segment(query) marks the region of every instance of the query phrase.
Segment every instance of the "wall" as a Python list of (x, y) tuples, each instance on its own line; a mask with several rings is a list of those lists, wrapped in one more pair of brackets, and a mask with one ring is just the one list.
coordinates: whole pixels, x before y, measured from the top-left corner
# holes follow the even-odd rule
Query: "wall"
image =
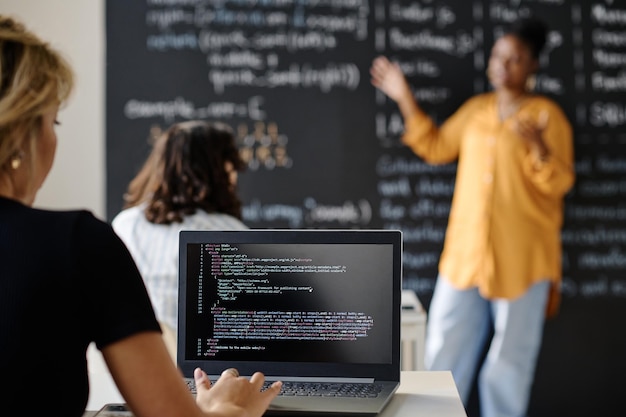
[(63, 53), (76, 71), (77, 87), (66, 108), (58, 114), (61, 125), (57, 127), (58, 147), (54, 165), (35, 202), (38, 207), (65, 209), (86, 208), (101, 218), (105, 217), (105, 181), (104, 68), (104, 0), (0, 0), (0, 12), (17, 18), (37, 34)]

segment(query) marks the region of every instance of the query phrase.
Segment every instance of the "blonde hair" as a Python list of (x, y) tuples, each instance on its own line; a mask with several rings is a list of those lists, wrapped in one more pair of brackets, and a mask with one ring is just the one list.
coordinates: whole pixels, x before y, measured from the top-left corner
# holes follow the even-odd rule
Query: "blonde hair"
[(74, 80), (72, 69), (62, 56), (23, 25), (12, 18), (0, 15), (0, 167), (5, 167), (10, 160), (20, 149), (24, 140), (29, 137), (32, 146), (40, 130), (42, 117), (51, 107), (64, 103), (68, 98), (73, 88)]

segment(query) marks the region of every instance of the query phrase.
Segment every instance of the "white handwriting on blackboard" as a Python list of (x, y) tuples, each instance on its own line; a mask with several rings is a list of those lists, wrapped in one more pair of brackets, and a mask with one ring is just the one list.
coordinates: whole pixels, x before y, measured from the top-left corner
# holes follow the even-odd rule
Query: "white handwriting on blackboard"
[(536, 77), (536, 87), (537, 91), (539, 91), (550, 94), (560, 95), (564, 93), (563, 83), (561, 79), (551, 77), (545, 74), (541, 74)]
[(396, 137), (402, 134), (404, 130), (404, 125), (403, 116), (397, 112), (392, 113), (388, 116), (384, 113), (380, 112), (376, 114), (375, 122), (376, 130), (376, 134), (379, 139), (388, 140), (390, 135)]
[(500, 4), (496, 3), (491, 5), (489, 9), (489, 16), (491, 20), (496, 21), (500, 21), (510, 23), (514, 21), (520, 17), (528, 17), (531, 13), (528, 7), (519, 7), (519, 5), (514, 5), (508, 6), (504, 4)]
[(609, 206), (587, 205), (578, 205), (570, 203), (566, 206), (567, 217), (576, 220), (590, 220), (605, 221), (626, 220), (626, 207), (622, 206)]
[(425, 103), (427, 102), (432, 103), (440, 103), (444, 102), (451, 96), (451, 92), (450, 88), (444, 87), (425, 87), (421, 88), (418, 88), (414, 93), (415, 98), (420, 102)]
[(223, 93), (226, 87), (234, 86), (241, 87), (245, 87), (254, 86), (257, 82), (257, 78), (254, 72), (250, 69), (221, 70), (216, 69), (209, 71), (208, 78), (213, 86), (215, 92), (219, 94)]
[(607, 227), (603, 225), (598, 225), (593, 228), (565, 229), (561, 232), (561, 236), (563, 244), (588, 247), (591, 246), (597, 246), (603, 244), (626, 244), (626, 229), (617, 227)]
[(626, 103), (596, 102), (595, 102), (590, 105), (589, 111), (590, 123), (595, 126), (599, 127), (604, 126), (614, 127), (626, 124)]
[(450, 211), (450, 203), (446, 201), (437, 201), (427, 198), (420, 198), (418, 201), (410, 205), (409, 210), (409, 217), (412, 219), (435, 218), (447, 218)]
[(301, 227), (303, 224), (303, 218), (304, 216), (302, 207), (298, 206), (283, 204), (262, 204), (259, 200), (254, 200), (248, 205), (244, 205), (242, 208), (242, 217), (244, 221), (255, 222), (267, 222), (286, 221), (289, 226), (293, 228)]
[(626, 268), (626, 254), (623, 253), (619, 247), (612, 247), (608, 253), (604, 253), (592, 251), (583, 253), (579, 256), (578, 263), (579, 268), (584, 269), (600, 269), (604, 270), (609, 269), (622, 269)]
[(615, 32), (602, 29), (594, 29), (592, 32), (592, 40), (593, 44), (597, 46), (618, 47), (622, 47), (626, 46), (626, 31)]
[(612, 279), (610, 280), (605, 276), (601, 274), (594, 278), (590, 279), (581, 280), (578, 282), (569, 277), (563, 277), (561, 288), (561, 293), (566, 297), (574, 297), (580, 295), (586, 298), (604, 297), (608, 296), (619, 297), (626, 297), (626, 280)]
[(389, 197), (399, 196), (406, 197), (410, 197), (412, 194), (410, 183), (406, 175), (398, 178), (387, 180), (378, 180), (377, 191), (380, 196)]
[(437, 265), (439, 258), (439, 252), (425, 252), (415, 253), (405, 252), (403, 255), (403, 264), (405, 267), (417, 269), (429, 267)]
[(357, 201), (359, 202), (346, 201), (341, 205), (337, 205), (319, 204), (315, 199), (310, 197), (304, 200), (304, 206), (307, 211), (305, 218), (308, 224), (329, 223), (338, 223), (342, 225), (351, 224), (366, 224), (371, 220), (372, 212), (370, 203), (364, 199)]
[(318, 29), (327, 32), (355, 32), (359, 25), (361, 17), (357, 15), (316, 15), (312, 14), (307, 16), (305, 20), (307, 29)]
[(435, 16), (434, 7), (425, 7), (419, 4), (413, 3), (406, 6), (401, 5), (394, 1), (389, 7), (389, 21), (407, 21), (415, 23), (422, 23), (432, 21)]
[(414, 3), (407, 5), (399, 4), (396, 2), (392, 2), (389, 7), (389, 21), (395, 22), (399, 22), (403, 21), (407, 22), (423, 24), (429, 22), (434, 21), (439, 28), (444, 28), (456, 21), (456, 16), (454, 12), (450, 7), (444, 6), (440, 6), (436, 8), (431, 6), (424, 6)]
[(153, 50), (161, 52), (171, 50), (193, 50), (198, 49), (198, 40), (195, 33), (183, 33), (179, 34), (171, 33), (164, 33), (166, 34), (149, 35), (146, 39), (146, 46), (148, 50)]
[(397, 221), (401, 220), (405, 218), (406, 208), (402, 205), (398, 204), (394, 204), (391, 200), (387, 199), (383, 199), (380, 203), (379, 210), (379, 215), (381, 219), (386, 220), (390, 220)]
[(592, 53), (594, 62), (600, 67), (605, 68), (621, 68), (626, 67), (626, 53), (611, 52), (600, 49), (595, 49)]
[(196, 13), (195, 20), (197, 27), (210, 27), (223, 26), (229, 28), (233, 27), (259, 29), (271, 28), (280, 29), (291, 26), (301, 30), (317, 31), (321, 33), (333, 34), (338, 33), (353, 33), (358, 40), (363, 38), (362, 31), (366, 29), (367, 14), (358, 13), (345, 15), (296, 14), (291, 20), (285, 12), (277, 11), (245, 10), (235, 10), (218, 9), (214, 10), (204, 10)]
[(428, 220), (423, 222), (423, 224), (418, 226), (410, 226), (397, 222), (385, 223), (383, 229), (402, 230), (403, 241), (407, 243), (409, 242), (422, 243), (424, 242), (440, 244), (443, 240), (445, 235), (445, 226), (434, 226), (431, 221)]
[(608, 284), (608, 279), (605, 277), (601, 277), (596, 280), (587, 280), (583, 282), (579, 285), (580, 293), (582, 296), (587, 298), (594, 297), (599, 297), (607, 295), (609, 287)]
[(611, 197), (623, 195), (626, 196), (626, 179), (618, 179), (614, 180), (610, 179), (593, 180), (588, 179), (584, 180), (580, 180), (577, 185), (577, 189), (580, 195), (584, 197)]
[(626, 281), (622, 280), (613, 280), (611, 283), (610, 287), (610, 291), (612, 295), (622, 297), (626, 297)]
[(127, 102), (124, 107), (124, 115), (129, 119), (160, 117), (164, 118), (167, 122), (171, 122), (177, 117), (181, 117), (189, 119), (195, 117), (195, 109), (193, 103), (179, 97), (171, 101), (161, 102), (151, 102), (132, 99)]
[(419, 276), (418, 274), (409, 272), (410, 273), (404, 273), (403, 286), (404, 289), (409, 289), (415, 291), (417, 295), (432, 295), (435, 285), (437, 279), (430, 277), (430, 278)]
[(204, 3), (208, 0), (147, 0), (147, 5), (166, 6), (193, 6)]
[(367, 0), (148, 0), (149, 4), (157, 4), (161, 5), (168, 4), (172, 5), (179, 4), (186, 4), (190, 5), (201, 4), (209, 4), (213, 6), (223, 6), (228, 4), (232, 5), (264, 8), (286, 8), (294, 6), (323, 7), (331, 7), (334, 9), (357, 9), (367, 6)]
[(372, 210), (369, 201), (362, 199), (355, 201), (345, 201), (341, 204), (320, 204), (314, 198), (310, 197), (304, 200), (301, 206), (284, 204), (263, 204), (259, 200), (255, 200), (242, 208), (242, 217), (244, 221), (255, 222), (279, 222), (284, 221), (292, 228), (316, 226), (314, 225), (319, 224), (361, 225), (370, 223), (372, 216)]
[(198, 37), (198, 44), (201, 51), (205, 53), (215, 50), (219, 50), (223, 48), (236, 48), (247, 49), (249, 46), (249, 42), (245, 33), (240, 30), (231, 31), (226, 33), (216, 32), (208, 30), (200, 30)]
[(271, 50), (284, 49), (289, 52), (296, 53), (299, 51), (312, 50), (320, 52), (337, 48), (338, 44), (337, 38), (334, 35), (316, 31), (299, 32), (295, 31), (280, 31), (272, 33), (255, 33), (250, 39), (250, 48), (257, 50)]
[(249, 98), (247, 103), (217, 102), (211, 102), (207, 106), (196, 108), (193, 102), (186, 100), (181, 96), (169, 101), (159, 101), (155, 102), (135, 99), (128, 100), (124, 107), (124, 116), (129, 119), (150, 118), (163, 118), (166, 122), (170, 123), (177, 118), (191, 119), (198, 118), (221, 119), (228, 119), (236, 117), (246, 117), (256, 120), (265, 120), (265, 113), (262, 109), (263, 99), (259, 96), (254, 96)]
[(262, 74), (257, 74), (251, 69), (210, 70), (208, 76), (215, 92), (221, 94), (229, 87), (249, 87), (272, 88), (282, 87), (295, 88), (316, 88), (327, 94), (335, 88), (343, 88), (354, 91), (358, 86), (360, 81), (360, 73), (358, 67), (352, 63), (329, 63), (321, 68), (316, 68), (311, 64), (291, 64), (288, 69), (281, 70), (277, 69), (271, 69)]
[(249, 51), (232, 51), (223, 54), (221, 53), (212, 53), (207, 56), (207, 63), (212, 67), (250, 67), (254, 69), (261, 69), (265, 67), (265, 60), (262, 54), (256, 53)]
[(415, 191), (418, 196), (451, 196), (453, 192), (454, 188), (454, 179), (433, 178), (435, 179), (422, 177), (416, 185), (415, 187)]
[[(273, 10), (269, 11), (263, 11), (258, 9), (248, 10), (229, 10), (222, 8), (217, 8), (212, 10), (208, 10), (203, 8), (197, 8), (194, 19), (197, 26), (216, 26), (220, 25), (228, 27), (235, 26), (244, 27), (244, 26), (256, 28), (270, 28), (278, 26), (283, 26), (289, 22), (289, 17), (286, 12)], [(247, 6), (254, 6), (248, 2)], [(215, 8), (220, 6), (212, 4)]]
[(626, 92), (626, 71), (622, 71), (615, 76), (611, 76), (600, 72), (593, 72), (591, 75), (591, 84), (594, 90), (598, 91), (609, 92)]
[(596, 160), (596, 169), (601, 172), (612, 173), (626, 173), (626, 158), (617, 156), (614, 158), (604, 155), (599, 155)]
[(424, 76), (433, 78), (437, 77), (441, 74), (441, 70), (439, 66), (435, 61), (423, 59), (419, 58), (413, 61), (403, 62), (399, 60), (391, 58), (398, 63), (406, 77), (419, 76)]
[(518, 6), (523, 2), (528, 3), (533, 2), (537, 3), (550, 4), (559, 5), (570, 0), (510, 0), (510, 3), (516, 6)]
[(447, 35), (435, 34), (428, 28), (416, 33), (404, 33), (398, 28), (391, 28), (389, 31), (389, 43), (391, 48), (395, 50), (406, 50), (410, 51), (425, 50), (431, 50), (443, 52), (455, 56), (464, 56), (472, 52), (477, 48), (471, 35), (463, 32), (453, 35)]
[(429, 173), (438, 174), (452, 174), (456, 172), (456, 165), (452, 164), (438, 165), (434, 165), (428, 164), (417, 158), (393, 157), (387, 154), (382, 154), (378, 159), (376, 165), (376, 172), (379, 177), (386, 177), (392, 175), (409, 175)]
[(194, 18), (192, 12), (178, 8), (176, 9), (159, 9), (149, 10), (146, 14), (146, 22), (147, 26), (156, 26), (162, 30), (167, 29), (171, 26), (178, 24), (188, 24), (192, 23)]
[(603, 25), (617, 24), (620, 25), (626, 25), (626, 10), (620, 9), (610, 9), (605, 6), (600, 4), (592, 5), (591, 12), (591, 16), (598, 24)]

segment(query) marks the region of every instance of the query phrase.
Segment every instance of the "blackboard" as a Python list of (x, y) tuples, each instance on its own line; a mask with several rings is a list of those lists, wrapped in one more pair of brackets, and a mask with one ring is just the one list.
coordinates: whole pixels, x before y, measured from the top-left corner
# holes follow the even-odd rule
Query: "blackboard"
[(563, 302), (560, 315), (547, 323), (530, 408), (530, 416), (566, 416), (601, 415), (623, 407), (618, 390), (626, 372), (626, 94), (626, 0), (413, 0), (145, 0), (141, 1), (107, 0), (106, 5), (106, 38), (107, 214), (110, 219), (121, 209), (125, 187), (146, 157), (154, 133), (176, 121), (198, 118), (228, 122), (235, 130), (249, 170), (240, 176), (240, 193), (244, 202), (244, 221), (252, 228), (400, 228), (405, 236), (404, 287), (415, 291), (424, 305), (429, 306), (444, 235), (456, 168), (454, 164), (437, 167), (427, 165), (398, 143), (403, 126), (397, 107), (369, 85), (369, 63), (382, 52), (402, 65), (423, 108), (437, 121), (445, 120), (467, 97), (489, 89), (484, 70), (490, 47), (504, 26), (519, 16), (538, 14), (551, 25), (536, 89), (558, 101), (574, 125), (577, 183), (565, 201)]

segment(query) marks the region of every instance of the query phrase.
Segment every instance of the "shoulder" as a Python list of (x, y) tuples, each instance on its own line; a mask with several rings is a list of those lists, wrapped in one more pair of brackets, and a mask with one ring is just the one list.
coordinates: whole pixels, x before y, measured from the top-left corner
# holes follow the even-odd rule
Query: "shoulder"
[(463, 105), (466, 106), (481, 106), (486, 104), (494, 100), (495, 96), (493, 92), (485, 92), (487, 93), (483, 93), (477, 94), (469, 98), (465, 101)]
[(192, 224), (194, 228), (219, 229), (226, 230), (247, 229), (248, 227), (240, 220), (228, 214), (222, 213), (210, 213), (203, 211), (205, 210), (198, 209), (194, 215), (188, 216), (185, 220), (185, 226)]
[(463, 102), (460, 106), (446, 122), (448, 126), (453, 126), (454, 129), (464, 129), (468, 124), (470, 120), (475, 120), (474, 118), (478, 116), (482, 117), (489, 114), (489, 110), (493, 108), (494, 97), (493, 93), (482, 93), (470, 97)]
[(147, 230), (154, 231), (156, 224), (151, 223), (146, 219), (144, 211), (146, 205), (140, 205), (125, 209), (118, 213), (111, 222), (111, 225), (115, 232), (125, 241), (132, 240), (131, 236), (139, 230)]
[(16, 225), (24, 225), (27, 229), (24, 233), (31, 234), (35, 233), (41, 236), (50, 236), (59, 242), (76, 242), (76, 240), (84, 240), (95, 241), (98, 237), (102, 237), (108, 235), (115, 235), (110, 225), (105, 221), (96, 217), (91, 211), (83, 209), (79, 210), (53, 210), (12, 204), (15, 208), (11, 214)]
[(90, 211), (78, 211), (74, 213), (74, 219), (71, 230), (73, 244), (80, 253), (84, 255), (90, 253), (98, 257), (104, 251), (109, 253), (118, 251), (115, 249), (123, 246), (120, 239), (109, 223), (96, 217)]
[(97, 253), (102, 250), (109, 252), (112, 248), (120, 247), (121, 241), (109, 223), (102, 219), (96, 217), (91, 211), (85, 210), (66, 210), (68, 211), (39, 209), (34, 208), (28, 218), (33, 229), (38, 229), (40, 233), (47, 233), (56, 236), (56, 240), (70, 245), (73, 250), (80, 254), (85, 254), (91, 252)]
[(488, 92), (480, 93), (473, 96), (468, 99), (467, 102), (476, 103), (483, 103), (487, 101), (495, 100), (495, 96), (494, 92), (490, 91)]
[(69, 231), (75, 232), (85, 229), (109, 229), (108, 224), (102, 220), (97, 218), (91, 211), (85, 210), (50, 210), (33, 208), (31, 212), (31, 217), (40, 221), (45, 222), (56, 229), (62, 230), (66, 233)]
[(59, 257), (64, 258), (74, 266), (79, 276), (86, 270), (92, 270), (94, 265), (114, 265), (110, 261), (125, 256), (123, 252), (125, 248), (120, 239), (113, 230), (110, 224), (98, 218), (91, 212), (87, 210), (63, 211), (35, 210), (31, 218), (31, 234), (37, 234), (54, 242), (54, 248)]
[(459, 107), (459, 111), (463, 111), (466, 112), (471, 111), (482, 110), (486, 109), (494, 102), (495, 98), (494, 94), (492, 92), (488, 92), (475, 95), (469, 98)]
[(121, 211), (115, 216), (111, 222), (114, 228), (118, 225), (122, 225), (127, 222), (136, 220), (139, 218), (143, 217), (143, 205), (139, 206), (136, 206), (125, 209)]

